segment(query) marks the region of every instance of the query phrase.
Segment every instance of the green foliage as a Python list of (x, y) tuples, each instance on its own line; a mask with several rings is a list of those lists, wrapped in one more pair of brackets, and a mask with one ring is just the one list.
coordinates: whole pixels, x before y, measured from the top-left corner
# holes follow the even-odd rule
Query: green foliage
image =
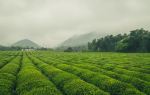
[(52, 80), (57, 86), (58, 87), (67, 95), (109, 95), (109, 94), (99, 89), (93, 85), (85, 82), (81, 80), (81, 79), (76, 76), (63, 71), (47, 64), (46, 64), (35, 58), (31, 58), (36, 65)]
[[(55, 65), (57, 67), (61, 69), (69, 72), (74, 74), (78, 76), (86, 81), (90, 82), (90, 83), (94, 84), (105, 91), (107, 91), (111, 93), (113, 95), (121, 95), (126, 92), (127, 94), (128, 92), (127, 88), (129, 89), (133, 89), (131, 90), (129, 91), (131, 92), (132, 90), (132, 94), (133, 93), (136, 95), (140, 94), (135, 88), (126, 84), (113, 79), (104, 75), (103, 75), (89, 71), (89, 70), (80, 69), (73, 66), (71, 66), (63, 64), (58, 64), (57, 66)], [(99, 80), (100, 79), (102, 80)]]
[(149, 92), (150, 94), (150, 83), (137, 78), (135, 78), (131, 76), (124, 75), (116, 73), (111, 71), (107, 71), (107, 70), (100, 68), (102, 67), (98, 68), (100, 66), (96, 65), (94, 66), (90, 64), (85, 64), (87, 65), (81, 64), (76, 64), (75, 66), (82, 68), (92, 70), (90, 71), (98, 72), (102, 74), (106, 75), (118, 80), (128, 83), (132, 84), (134, 86), (139, 89), (139, 90), (144, 92), (148, 94)]
[[(150, 91), (149, 74), (149, 63), (147, 63), (150, 59), (149, 60), (150, 55), (148, 54), (141, 54), (143, 53), (137, 54), (133, 54), (125, 53), (127, 54), (121, 53), (100, 53), (102, 54), (96, 53), (91, 53), (93, 52), (87, 53), (63, 53), (57, 52), (59, 53), (53, 52), (50, 53), (46, 52), (41, 52), (34, 54), (34, 55), (42, 61), (49, 64), (50, 65), (67, 72), (75, 75), (79, 77), (85, 81), (96, 86), (105, 91), (108, 92), (113, 95), (142, 95), (145, 93), (149, 95)], [(53, 74), (56, 75), (56, 73)], [(60, 79), (59, 76), (58, 79)], [(62, 88), (62, 86), (59, 87)], [(56, 81), (55, 79), (54, 82)]]
[(116, 44), (115, 49), (116, 51), (120, 51), (121, 53), (121, 51), (128, 52), (127, 50), (128, 46), (127, 40), (129, 39), (127, 38), (122, 39), (121, 41), (117, 42), (117, 46)]
[(0, 95), (12, 95), (14, 92), (15, 83), (16, 77), (17, 72), (19, 68), (19, 63), (20, 57), (17, 57), (17, 58), (13, 60), (2, 68), (0, 70)]
[(150, 53), (110, 53), (106, 52), (101, 53), (91, 52), (77, 52), (79, 53), (73, 52), (67, 53), (63, 52), (45, 51), (32, 51), (19, 53), (10, 51), (0, 52), (0, 64), (2, 64), (0, 68), (0, 95), (150, 95), (150, 62), (149, 64), (150, 58)]
[(61, 92), (60, 94), (59, 90), (56, 89), (55, 85), (51, 82), (39, 71), (38, 70), (25, 56), (23, 59), (23, 63), (22, 68), (18, 75), (17, 90), (17, 94), (20, 95), (35, 95), (33, 94), (38, 95), (61, 95)]
[[(1, 57), (0, 62), (0, 68), (1, 68), (5, 65), (11, 61), (16, 57), (18, 52), (11, 52), (3, 51), (3, 54), (1, 51), (0, 55), (0, 59)], [(11, 53), (12, 53), (12, 54), (11, 55)]]
[(150, 52), (150, 32), (143, 29), (136, 29), (138, 30), (134, 30), (130, 32), (131, 33), (127, 35), (127, 34), (122, 35), (120, 34), (115, 36), (111, 35), (109, 35), (99, 39), (95, 39), (90, 43), (88, 43), (88, 47), (90, 51), (112, 51), (127, 52)]
[(70, 52), (75, 51), (71, 48), (73, 47), (69, 47), (65, 50), (63, 51), (67, 52)]

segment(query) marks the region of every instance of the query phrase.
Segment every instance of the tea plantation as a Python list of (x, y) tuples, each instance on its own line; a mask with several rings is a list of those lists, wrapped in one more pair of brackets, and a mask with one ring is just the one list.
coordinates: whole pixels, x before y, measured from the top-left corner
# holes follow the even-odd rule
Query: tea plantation
[(98, 52), (77, 52), (79, 53), (71, 52), (63, 52), (41, 51), (30, 51), (26, 52), (12, 51), (0, 51), (0, 95), (150, 95), (150, 53), (109, 53), (102, 52), (104, 53)]

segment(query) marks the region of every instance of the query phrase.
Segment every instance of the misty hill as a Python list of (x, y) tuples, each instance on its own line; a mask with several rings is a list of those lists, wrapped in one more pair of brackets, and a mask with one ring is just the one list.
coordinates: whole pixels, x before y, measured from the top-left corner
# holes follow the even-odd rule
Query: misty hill
[(34, 42), (30, 40), (26, 39), (22, 40), (21, 40), (13, 44), (12, 46), (16, 47), (27, 48), (40, 48), (40, 46)]
[(98, 38), (104, 36), (104, 34), (102, 34), (95, 32), (92, 32), (88, 33), (80, 35), (73, 36), (66, 40), (57, 47), (58, 50), (63, 50), (69, 47), (75, 47), (86, 48), (87, 47), (87, 43), (92, 41), (93, 39)]
[(90, 32), (90, 33), (79, 35), (74, 36), (68, 39), (61, 44), (61, 46), (73, 46), (71, 47), (77, 46), (81, 46), (85, 45), (89, 42), (93, 40), (95, 38), (100, 37), (100, 35), (96, 32)]
[(4, 50), (6, 47), (2, 45), (0, 45), (0, 50)]

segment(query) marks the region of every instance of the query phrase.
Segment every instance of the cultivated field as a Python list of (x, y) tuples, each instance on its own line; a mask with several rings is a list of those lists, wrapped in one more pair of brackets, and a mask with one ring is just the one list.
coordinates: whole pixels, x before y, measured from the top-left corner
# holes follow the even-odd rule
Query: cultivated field
[(27, 52), (5, 51), (1, 51), (0, 54), (0, 95), (150, 95), (150, 54), (146, 53), (96, 53), (88, 52), (82, 53), (71, 53), (57, 52), (39, 51)]

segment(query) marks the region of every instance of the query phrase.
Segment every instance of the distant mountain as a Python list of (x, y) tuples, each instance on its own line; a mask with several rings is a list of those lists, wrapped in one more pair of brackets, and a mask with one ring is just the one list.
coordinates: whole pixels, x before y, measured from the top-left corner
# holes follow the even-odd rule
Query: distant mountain
[(13, 48), (6, 46), (0, 45), (0, 50), (4, 51), (7, 50), (17, 50), (17, 48)]
[(93, 39), (102, 37), (103, 36), (105, 35), (103, 34), (102, 34), (95, 32), (91, 32), (89, 33), (88, 33), (80, 35), (73, 36), (66, 40), (57, 47), (57, 49), (63, 50), (67, 48), (68, 47), (83, 47), (87, 46), (87, 43), (92, 41)]
[(0, 50), (4, 48), (6, 47), (2, 45), (0, 45), (0, 46)]
[(26, 39), (22, 40), (21, 40), (11, 45), (15, 47), (29, 48), (40, 48), (40, 46), (34, 42), (30, 40)]
[(70, 38), (63, 42), (60, 46), (82, 46), (87, 44), (87, 43), (92, 41), (92, 40), (101, 36), (99, 33), (95, 32), (90, 32), (90, 33), (79, 35), (74, 36)]
[(2, 45), (0, 45), (0, 47), (5, 47)]

